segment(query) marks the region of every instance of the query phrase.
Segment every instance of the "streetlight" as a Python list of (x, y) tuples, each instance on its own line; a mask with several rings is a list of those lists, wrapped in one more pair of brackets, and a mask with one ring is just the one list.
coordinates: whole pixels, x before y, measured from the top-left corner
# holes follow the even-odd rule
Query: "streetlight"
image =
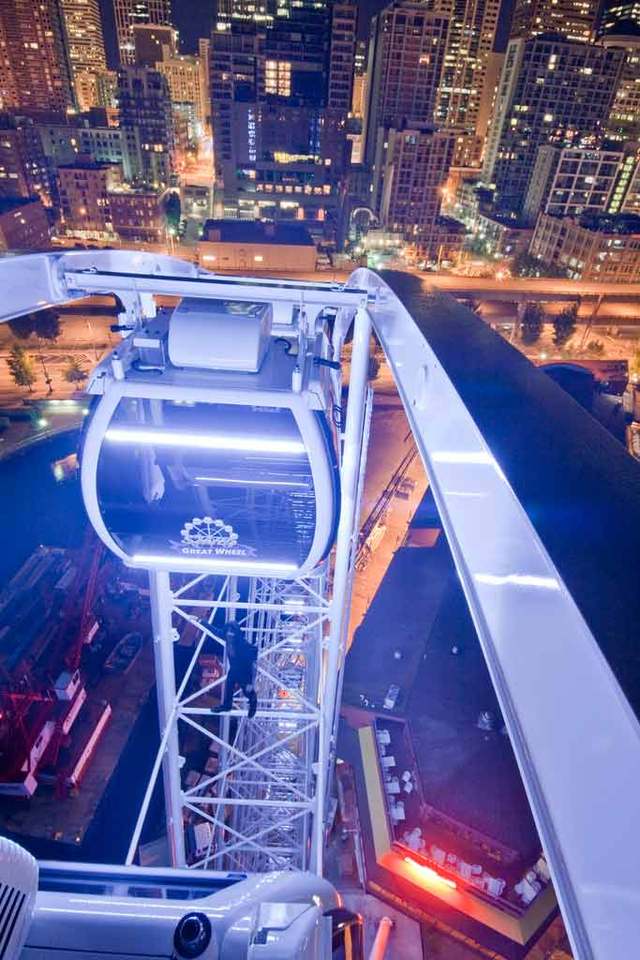
[(50, 396), (53, 392), (53, 381), (49, 374), (48, 370), (45, 364), (44, 358), (41, 352), (38, 357), (41, 363), (43, 370), (45, 381), (47, 385), (48, 389), (48, 393)]

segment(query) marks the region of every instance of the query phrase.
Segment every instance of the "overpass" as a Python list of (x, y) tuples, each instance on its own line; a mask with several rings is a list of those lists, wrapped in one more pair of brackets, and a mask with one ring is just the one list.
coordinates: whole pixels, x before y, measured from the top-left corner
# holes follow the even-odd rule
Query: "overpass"
[(464, 297), (514, 302), (537, 300), (550, 302), (569, 301), (595, 301), (606, 299), (621, 303), (629, 303), (640, 304), (640, 283), (620, 284), (605, 282), (573, 280), (553, 278), (512, 278), (501, 280), (493, 278), (475, 278), (445, 274), (428, 276), (427, 282), (434, 290), (445, 291), (456, 297)]

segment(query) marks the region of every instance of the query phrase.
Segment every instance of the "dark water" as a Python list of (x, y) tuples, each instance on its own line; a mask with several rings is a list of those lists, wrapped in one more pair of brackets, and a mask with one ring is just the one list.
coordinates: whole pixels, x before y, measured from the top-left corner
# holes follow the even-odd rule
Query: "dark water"
[(1, 589), (38, 545), (65, 547), (79, 546), (88, 521), (81, 498), (79, 480), (56, 482), (51, 467), (52, 462), (76, 451), (78, 442), (78, 431), (72, 431), (35, 444), (21, 453), (0, 461), (0, 522), (1, 526), (0, 577)]

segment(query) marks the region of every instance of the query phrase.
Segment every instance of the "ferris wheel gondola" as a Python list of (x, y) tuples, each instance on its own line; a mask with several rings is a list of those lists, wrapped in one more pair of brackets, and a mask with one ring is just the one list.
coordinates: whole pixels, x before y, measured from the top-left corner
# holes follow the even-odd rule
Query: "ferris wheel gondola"
[(90, 389), (100, 395), (91, 412), (83, 440), (81, 480), (84, 500), (91, 522), (105, 544), (129, 566), (190, 572), (208, 571), (293, 578), (312, 570), (326, 557), (334, 540), (339, 508), (338, 458), (333, 416), (335, 405), (335, 373), (326, 359), (330, 347), (322, 323), (315, 322), (313, 338), (299, 338), (293, 325), (290, 338), (272, 337), (272, 305), (186, 298), (174, 311), (166, 311), (124, 341), (122, 346), (96, 369)]

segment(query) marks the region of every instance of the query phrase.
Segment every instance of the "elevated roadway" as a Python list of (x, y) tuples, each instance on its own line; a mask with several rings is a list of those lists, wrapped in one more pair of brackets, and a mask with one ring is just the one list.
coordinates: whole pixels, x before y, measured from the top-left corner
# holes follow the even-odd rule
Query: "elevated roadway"
[(437, 290), (445, 291), (457, 297), (464, 297), (513, 302), (532, 300), (553, 302), (564, 301), (597, 301), (602, 298), (622, 303), (640, 304), (640, 282), (629, 284), (604, 283), (592, 281), (579, 281), (563, 279), (533, 278), (512, 278), (500, 280), (493, 278), (475, 278), (445, 274), (433, 274), (425, 278), (427, 285)]

